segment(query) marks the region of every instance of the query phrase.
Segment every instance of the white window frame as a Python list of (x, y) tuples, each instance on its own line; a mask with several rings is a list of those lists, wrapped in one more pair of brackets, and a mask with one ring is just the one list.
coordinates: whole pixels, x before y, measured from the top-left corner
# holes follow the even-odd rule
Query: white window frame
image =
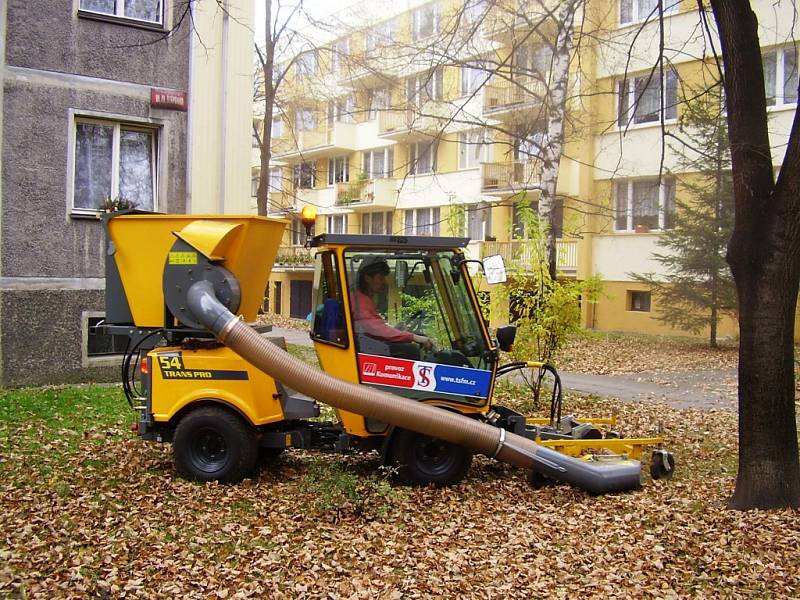
[[(304, 161), (293, 166), (292, 178), (294, 189), (314, 189), (316, 186), (316, 163), (313, 161)], [(310, 165), (310, 186), (300, 186), (303, 172), (303, 167), (306, 165)]]
[[(413, 209), (405, 209), (403, 217), (403, 223), (404, 233), (411, 235), (439, 236), (440, 226), (441, 214), (440, 207), (436, 206), (434, 207), (429, 207)], [(420, 225), (420, 217), (424, 214), (427, 218), (427, 225)], [(419, 227), (425, 227), (425, 231), (419, 231)]]
[(295, 63), (295, 70), (297, 78), (308, 78), (313, 76), (319, 71), (319, 64), (316, 50), (311, 50), (303, 53), (298, 56)]
[(280, 117), (274, 117), (271, 121), (271, 138), (282, 138), (284, 135), (284, 120)]
[(491, 73), (487, 70), (485, 61), (481, 60), (467, 62), (461, 66), (460, 73), (460, 92), (462, 96), (470, 96), (476, 93), (491, 77)]
[[(614, 189), (614, 230), (620, 232), (635, 231), (637, 223), (634, 222), (633, 206), (634, 202), (634, 186), (635, 182), (646, 183), (655, 183), (657, 179), (647, 178), (639, 178), (637, 179), (626, 179), (615, 182)], [(659, 183), (658, 198), (658, 226), (654, 229), (661, 230), (669, 229), (668, 225), (674, 226), (675, 198), (676, 183), (673, 177), (662, 177)], [(619, 221), (623, 215), (625, 220), (625, 227), (620, 227)], [(622, 207), (621, 196), (624, 192), (624, 205)], [(672, 224), (667, 220), (671, 212)]]
[[(660, 118), (663, 113), (665, 122), (673, 122), (677, 120), (677, 115), (679, 78), (676, 72), (671, 68), (667, 68), (662, 81), (659, 72), (648, 73), (630, 76), (626, 79), (617, 81), (616, 86), (617, 114), (616, 125), (617, 129), (625, 129), (630, 127), (651, 125), (660, 123)], [(637, 103), (636, 90), (637, 82), (650, 80), (647, 86), (661, 85), (659, 112), (655, 119), (641, 120), (641, 116), (637, 117), (636, 112), (641, 105), (641, 97)], [(674, 83), (675, 98), (667, 98), (667, 93), (670, 89), (670, 83)], [(623, 111), (623, 96), (625, 100), (625, 107)]]
[[(650, 12), (640, 15), (640, 2), (643, 0), (619, 0), (618, 7), (618, 17), (620, 25), (628, 25), (641, 22), (650, 17)], [(663, 14), (666, 15), (678, 11), (680, 0), (663, 0)], [(624, 21), (623, 6), (628, 4), (630, 13), (630, 18)], [(653, 12), (653, 18), (657, 18), (657, 14)]]
[(391, 98), (391, 94), (388, 88), (375, 88), (370, 91), (368, 113), (368, 120), (372, 121), (377, 119), (380, 111), (390, 108)]
[[(438, 145), (436, 140), (428, 142), (418, 142), (409, 144), (409, 175), (427, 175), (435, 173), (437, 168), (437, 157)], [(421, 150), (427, 150), (427, 153), (430, 157), (429, 163), (426, 167), (426, 170), (420, 170), (420, 163), (419, 159)]]
[(370, 28), (365, 34), (365, 53), (370, 57), (382, 49), (393, 45), (396, 37), (396, 19), (389, 19)]
[(121, 128), (127, 126), (139, 130), (143, 129), (150, 130), (154, 133), (153, 148), (152, 188), (153, 192), (153, 211), (159, 211), (160, 186), (161, 176), (163, 172), (163, 155), (162, 148), (168, 132), (167, 124), (157, 119), (150, 119), (90, 111), (77, 111), (70, 109), (69, 114), (68, 165), (67, 214), (75, 216), (94, 216), (100, 213), (100, 208), (95, 209), (75, 207), (75, 177), (77, 130), (78, 123), (87, 123), (105, 126), (114, 126), (114, 137), (112, 145), (112, 181), (111, 198), (119, 197), (119, 141)]
[[(787, 57), (793, 53), (795, 61), (794, 72), (794, 78), (798, 77), (798, 70), (800, 70), (800, 56), (797, 55), (800, 50), (800, 42), (797, 46), (793, 45), (772, 48), (768, 50), (762, 50), (762, 65), (764, 68), (765, 90), (767, 99), (767, 106), (771, 108), (775, 107), (796, 106), (798, 102), (797, 98), (798, 90), (796, 80), (792, 85), (792, 90), (795, 95), (794, 99), (787, 102), (786, 97), (787, 84), (786, 77), (786, 67)], [(766, 58), (771, 55), (775, 56), (775, 79), (773, 89), (768, 89), (768, 83), (766, 73)]]
[[(375, 211), (371, 212), (362, 213), (361, 218), (361, 234), (368, 235), (391, 235), (393, 232), (393, 211)], [(376, 231), (374, 219), (375, 215), (380, 215), (379, 219), (380, 223), (378, 227), (379, 231)]]
[[(394, 149), (390, 146), (387, 147), (364, 151), (362, 158), (362, 173), (369, 179), (375, 179), (388, 178), (393, 176), (394, 168)], [(383, 168), (381, 172), (377, 172), (374, 167), (375, 161), (375, 155), (383, 154)]]
[[(433, 2), (414, 9), (412, 13), (412, 41), (418, 41), (432, 37), (439, 33), (439, 12), (437, 2)], [(429, 33), (422, 33), (423, 14), (431, 11), (432, 25), (432, 31)]]
[(345, 37), (333, 42), (331, 49), (331, 72), (336, 75), (340, 69), (346, 64), (346, 60), (350, 53), (350, 37)]
[[(347, 216), (346, 214), (335, 214), (333, 215), (328, 215), (326, 219), (326, 233), (347, 233), (348, 229)], [(337, 226), (338, 223), (341, 227)]]
[(476, 129), (459, 133), (459, 170), (479, 168), (482, 162), (488, 162), (487, 158), (489, 146), (489, 141), (487, 138), (487, 133), (485, 129)]
[[(328, 159), (328, 185), (332, 186), (338, 183), (342, 183), (349, 182), (349, 158), (345, 155), (333, 157)], [(340, 166), (341, 168), (341, 178), (337, 175), (340, 173)]]
[(462, 12), (466, 23), (475, 23), (486, 14), (490, 6), (490, 0), (464, 0)]
[[(481, 203), (471, 204), (466, 207), (467, 213), (464, 223), (465, 231), (465, 235), (473, 241), (483, 241), (492, 236), (492, 205), (485, 202), (479, 202)], [(472, 226), (480, 224), (481, 234), (473, 238), (471, 230)]]
[(443, 86), (444, 76), (443, 67), (439, 66), (433, 70), (410, 77), (406, 81), (406, 93), (409, 106), (420, 107), (428, 101), (438, 101), (443, 99)]
[(281, 167), (273, 167), (269, 169), (268, 188), (268, 193), (283, 193), (283, 176)]
[(295, 131), (298, 133), (304, 131), (311, 131), (316, 129), (316, 115), (314, 110), (309, 108), (299, 108), (295, 113)]
[(163, 0), (157, 0), (159, 16), (158, 20), (154, 21), (129, 16), (125, 14), (125, 2), (120, 0), (114, 2), (115, 7), (113, 12), (106, 12), (101, 10), (85, 8), (81, 6), (81, 1), (78, 0), (78, 14), (84, 16), (98, 16), (123, 20), (138, 24), (142, 24), (152, 26), (163, 27), (165, 22), (165, 12), (167, 3)]

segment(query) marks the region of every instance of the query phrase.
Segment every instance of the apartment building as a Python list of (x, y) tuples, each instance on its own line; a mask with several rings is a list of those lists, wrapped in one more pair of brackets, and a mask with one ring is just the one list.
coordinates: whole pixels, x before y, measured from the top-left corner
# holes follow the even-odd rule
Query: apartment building
[[(216, 2), (73, 0), (0, 3), (0, 53), (4, 84), (0, 92), (1, 115), (0, 190), (0, 386), (116, 378), (125, 341), (101, 335), (93, 327), (103, 318), (105, 241), (99, 214), (116, 206), (164, 212), (221, 212), (222, 206), (245, 213), (249, 208), (247, 142), (250, 132), (252, 21), (252, 2), (227, 2), (230, 11), (223, 17)], [(238, 168), (219, 162), (230, 145), (241, 148)], [(223, 38), (239, 37), (240, 50), (222, 45)], [(241, 98), (235, 107), (231, 98)]]
[[(536, 206), (542, 184), (542, 149), (547, 142), (545, 106), (553, 81), (551, 48), (557, 27), (548, 14), (560, 5), (550, 0), (441, 0), (424, 3), (413, 2), (385, 19), (345, 31), (340, 38), (297, 55), (290, 80), (280, 91), (282, 112), (273, 116), (270, 212), (293, 220), (268, 290), (272, 312), (301, 319), (310, 312), (311, 265), (296, 213), (308, 204), (317, 208), (316, 232), (469, 235), (469, 253), (476, 259), (496, 253), (525, 264), (525, 207)], [(655, 318), (659, 305), (646, 286), (634, 281), (631, 273), (664, 273), (663, 266), (651, 257), (662, 231), (672, 227), (683, 176), (679, 150), (662, 142), (662, 128), (675, 133), (686, 90), (709, 78), (709, 46), (694, 3), (680, 0), (664, 3), (665, 63), (664, 76), (658, 68), (658, 1), (652, 0), (588, 1), (576, 16), (575, 43), (569, 76), (565, 137), (556, 188), (557, 264), (562, 277), (583, 279), (596, 274), (604, 281), (604, 294), (597, 304), (582, 306), (583, 325), (600, 330), (677, 333)], [(792, 30), (792, 2), (755, 2), (761, 28), (776, 168), (780, 163), (797, 101), (797, 50)], [(719, 335), (735, 335), (735, 322), (722, 322)]]

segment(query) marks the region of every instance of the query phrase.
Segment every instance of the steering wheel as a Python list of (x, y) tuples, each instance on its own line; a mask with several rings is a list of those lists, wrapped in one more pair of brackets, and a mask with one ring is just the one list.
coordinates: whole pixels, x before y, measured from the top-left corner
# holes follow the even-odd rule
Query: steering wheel
[(424, 327), (426, 319), (425, 311), (421, 310), (418, 310), (411, 315), (405, 322), (407, 330), (420, 335), (424, 335)]

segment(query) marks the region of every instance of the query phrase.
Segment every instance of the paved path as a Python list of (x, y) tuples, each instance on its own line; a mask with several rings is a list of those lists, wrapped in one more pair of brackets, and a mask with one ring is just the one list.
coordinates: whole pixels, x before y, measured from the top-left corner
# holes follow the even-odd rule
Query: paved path
[[(676, 372), (649, 372), (621, 375), (596, 375), (564, 372), (560, 373), (565, 390), (569, 390), (632, 401), (643, 401), (652, 400), (664, 402), (677, 408), (687, 408), (736, 410), (737, 398), (736, 369), (731, 369)], [(289, 344), (313, 346), (308, 332), (293, 329), (273, 328), (272, 335), (283, 336)]]

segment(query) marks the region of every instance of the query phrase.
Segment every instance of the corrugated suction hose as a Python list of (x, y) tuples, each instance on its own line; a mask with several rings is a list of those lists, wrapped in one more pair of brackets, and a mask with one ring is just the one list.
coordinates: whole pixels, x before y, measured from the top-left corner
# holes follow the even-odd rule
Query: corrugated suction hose
[(531, 440), (467, 417), (426, 404), (339, 379), (313, 368), (282, 350), (261, 336), (231, 313), (215, 297), (213, 284), (202, 280), (192, 285), (187, 295), (187, 305), (197, 318), (224, 343), (257, 368), (294, 389), (329, 405), (472, 449), (486, 455), (580, 487), (596, 494), (639, 487), (640, 477), (640, 463), (598, 467), (585, 461), (572, 458), (542, 447)]

